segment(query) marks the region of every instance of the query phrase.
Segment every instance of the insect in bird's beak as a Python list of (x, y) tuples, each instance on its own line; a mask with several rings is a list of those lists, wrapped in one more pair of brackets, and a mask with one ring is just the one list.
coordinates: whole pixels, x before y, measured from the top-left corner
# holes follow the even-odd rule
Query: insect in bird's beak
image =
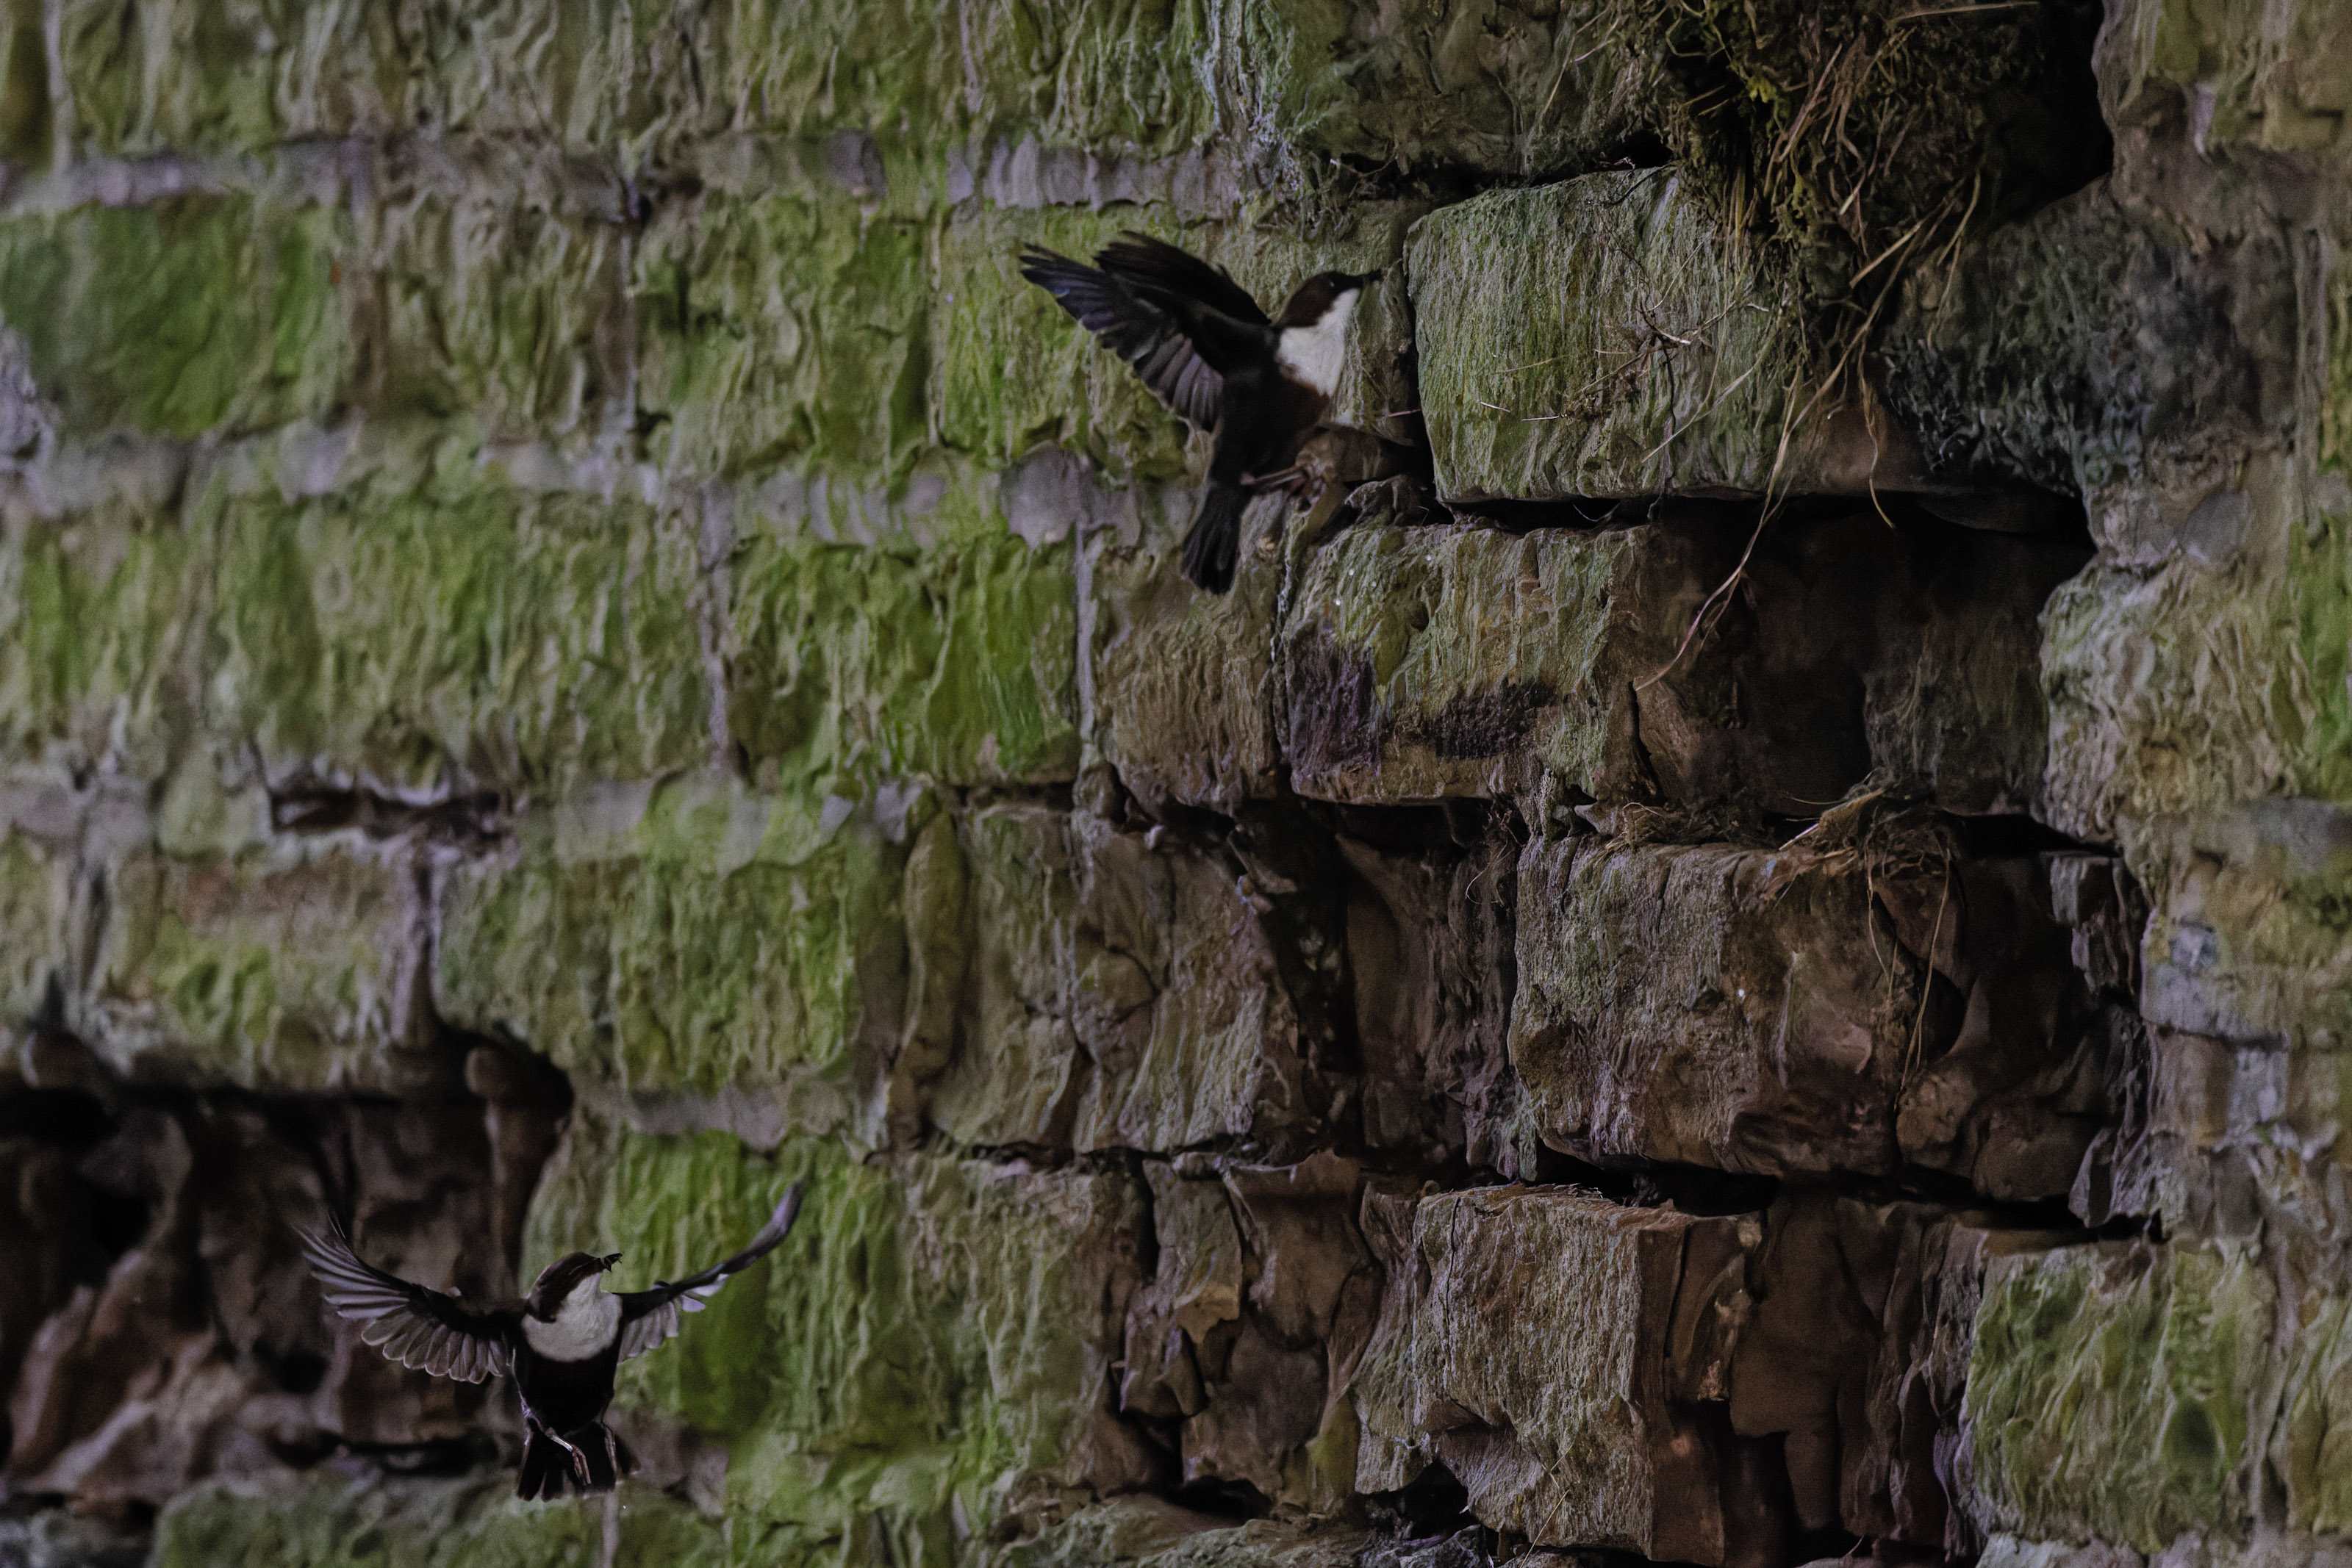
[(616, 1253), (604, 1257), (599, 1260), (599, 1271), (608, 1271), (621, 1260), (622, 1254)]

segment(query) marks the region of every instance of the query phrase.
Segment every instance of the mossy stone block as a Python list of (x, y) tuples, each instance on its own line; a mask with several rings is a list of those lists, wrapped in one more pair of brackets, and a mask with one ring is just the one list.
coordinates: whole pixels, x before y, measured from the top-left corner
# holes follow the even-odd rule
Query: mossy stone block
[(2244, 1249), (2183, 1245), (2103, 1244), (1994, 1258), (1988, 1262), (1960, 1416), (1985, 1525), (2031, 1539), (2094, 1537), (2154, 1553), (2189, 1531), (2224, 1539), (2242, 1536), (2249, 1523), (2250, 1426), (2264, 1386), (2275, 1305), (2270, 1275)]
[[(1344, 801), (1392, 801), (1509, 793), (1531, 781), (1530, 768), (1548, 768), (1603, 797), (1629, 758), (1611, 738), (1633, 724), (1625, 685), (1651, 637), (1631, 621), (1646, 538), (1642, 532), (1571, 533), (1551, 529), (1519, 537), (1478, 528), (1350, 528), (1309, 558), (1282, 627), (1292, 785), (1303, 793)], [(1658, 666), (1673, 650), (1655, 649)]]
[(1002, 531), (956, 539), (930, 550), (869, 549), (772, 533), (748, 539), (734, 558), (729, 728), (763, 787), (857, 790), (883, 779), (919, 774), (949, 784), (1045, 783), (1073, 778), (1077, 759), (1074, 547), (1067, 542), (1039, 548)]
[(651, 1487), (630, 1485), (621, 1493), (616, 1555), (604, 1558), (604, 1500), (574, 1498), (550, 1503), (520, 1501), (508, 1477), (382, 1480), (363, 1488), (310, 1473), (202, 1486), (176, 1499), (157, 1521), (152, 1561), (160, 1568), (205, 1568), (229, 1562), (269, 1563), (297, 1568), (586, 1568), (609, 1562), (625, 1568), (715, 1568), (742, 1560), (729, 1552), (727, 1525)]
[(1442, 497), (1449, 501), (1723, 492), (1860, 490), (1875, 456), (1859, 413), (1826, 423), (1816, 413), (1787, 431), (1811, 397), (1807, 355), (1795, 317), (1756, 249), (1722, 228), (1672, 168), (1595, 175), (1535, 189), (1496, 191), (1433, 213), (1415, 227), (1407, 255), (1420, 352), (1420, 389)]
[(352, 245), (350, 218), (328, 208), (271, 209), (246, 197), (187, 195), (140, 206), (86, 205), (0, 220), (0, 319), (24, 340), (27, 368), (67, 433), (90, 438), (119, 431), (231, 435), (324, 413), (335, 403), (352, 350), (351, 329), (338, 295), (339, 260)]
[(542, 1051), (579, 1082), (636, 1094), (781, 1090), (788, 1124), (825, 1131), (845, 1126), (857, 1097), (859, 1059), (896, 1034), (906, 956), (898, 902), (904, 851), (848, 800), (759, 794), (726, 779), (688, 774), (656, 786), (607, 787), (535, 813), (521, 825), (511, 862), (478, 862), (452, 873), (443, 903), (436, 995), (444, 1016), (467, 1028), (508, 1032)]
[(105, 879), (105, 919), (87, 990), (69, 1009), (74, 1029), (121, 1069), (142, 1077), (286, 1092), (396, 1092), (414, 1084), (430, 1026), (415, 1007), (417, 969), (425, 952), (424, 914), (415, 870), (394, 857), (368, 855), (356, 845), (294, 840), (218, 862), (193, 863), (140, 851), (113, 865)]
[(436, 787), (453, 768), (532, 793), (554, 793), (586, 779), (633, 779), (702, 763), (709, 755), (711, 695), (695, 598), (701, 580), (697, 544), (683, 524), (633, 500), (507, 490), (464, 475), (455, 463), (411, 484), (398, 479), (290, 505), (270, 493), (237, 495), (214, 486), (194, 506), (188, 527), (216, 540), (205, 661), (205, 722), (225, 734), (251, 737), (267, 758), (305, 760), (402, 785)]

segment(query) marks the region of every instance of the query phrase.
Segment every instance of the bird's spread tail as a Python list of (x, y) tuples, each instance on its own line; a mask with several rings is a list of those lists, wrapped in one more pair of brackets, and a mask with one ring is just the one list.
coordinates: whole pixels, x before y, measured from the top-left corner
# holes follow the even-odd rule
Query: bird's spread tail
[(516, 1494), (526, 1501), (560, 1499), (569, 1488), (587, 1494), (614, 1490), (619, 1479), (634, 1472), (637, 1465), (626, 1444), (600, 1421), (558, 1435), (534, 1421), (528, 1423)]
[(1181, 566), (1183, 576), (1197, 587), (1211, 593), (1223, 593), (1231, 588), (1234, 574), (1243, 514), (1250, 498), (1248, 491), (1238, 486), (1212, 482), (1205, 493), (1183, 549)]

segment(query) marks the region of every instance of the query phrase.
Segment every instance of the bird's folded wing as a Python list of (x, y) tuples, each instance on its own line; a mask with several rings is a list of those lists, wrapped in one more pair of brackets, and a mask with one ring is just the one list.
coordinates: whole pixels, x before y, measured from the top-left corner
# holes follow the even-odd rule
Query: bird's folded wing
[(1224, 380), (1202, 354), (1193, 337), (1171, 311), (1146, 300), (1118, 277), (1041, 248), (1032, 246), (1022, 256), (1022, 276), (1051, 293), (1065, 310), (1129, 364), (1158, 399), (1201, 431), (1211, 430), (1217, 422)]
[(681, 1312), (699, 1312), (730, 1277), (748, 1268), (779, 1245), (793, 1227), (802, 1204), (803, 1187), (796, 1182), (786, 1193), (764, 1227), (742, 1250), (702, 1271), (675, 1282), (662, 1282), (647, 1291), (616, 1293), (623, 1309), (619, 1359), (625, 1360), (654, 1349), (681, 1330)]
[(1198, 302), (1235, 321), (1256, 326), (1271, 325), (1268, 318), (1254, 298), (1225, 271), (1178, 247), (1136, 231), (1128, 231), (1096, 254), (1097, 264), (1106, 272), (1119, 277), (1147, 299), (1182, 298)]
[(329, 1305), (343, 1317), (364, 1322), (362, 1339), (401, 1364), (462, 1381), (478, 1382), (509, 1370), (508, 1335), (520, 1321), (520, 1302), (477, 1306), (377, 1270), (355, 1255), (337, 1225), (330, 1233), (301, 1232), (304, 1250)]

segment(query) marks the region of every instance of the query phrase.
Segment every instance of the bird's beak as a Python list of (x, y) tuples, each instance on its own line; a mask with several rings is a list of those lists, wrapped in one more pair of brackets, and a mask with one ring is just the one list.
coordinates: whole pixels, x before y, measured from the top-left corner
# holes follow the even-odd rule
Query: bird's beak
[(1368, 289), (1383, 277), (1386, 269), (1382, 268), (1364, 274), (1352, 276), (1352, 283), (1360, 289)]
[(622, 1254), (616, 1253), (601, 1258), (599, 1261), (600, 1271), (608, 1271), (621, 1260)]

